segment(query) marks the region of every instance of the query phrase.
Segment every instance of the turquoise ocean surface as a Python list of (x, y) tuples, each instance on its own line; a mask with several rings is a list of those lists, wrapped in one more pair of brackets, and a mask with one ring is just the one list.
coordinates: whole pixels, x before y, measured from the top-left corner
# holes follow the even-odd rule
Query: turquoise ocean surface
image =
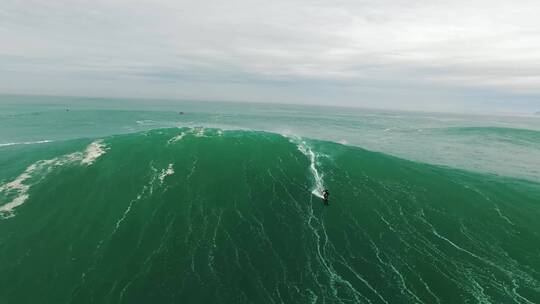
[[(404, 112), (317, 106), (126, 99), (0, 96), (0, 304), (14, 303), (540, 303), (540, 117), (513, 117)], [(330, 190), (330, 206), (325, 206), (321, 199), (322, 189)]]

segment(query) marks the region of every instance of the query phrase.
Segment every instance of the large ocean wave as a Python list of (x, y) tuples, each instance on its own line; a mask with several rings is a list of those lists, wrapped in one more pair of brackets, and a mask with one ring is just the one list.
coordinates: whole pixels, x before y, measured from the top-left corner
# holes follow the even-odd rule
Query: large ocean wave
[[(341, 144), (255, 131), (199, 128), (164, 129), (93, 139), (52, 142), (45, 145), (4, 146), (4, 153), (12, 148), (17, 158), (0, 177), (0, 303), (177, 303), (536, 303), (540, 302), (540, 204), (540, 185), (528, 181), (479, 174), (413, 162)], [(324, 206), (319, 195), (324, 188), (330, 191), (330, 206)]]

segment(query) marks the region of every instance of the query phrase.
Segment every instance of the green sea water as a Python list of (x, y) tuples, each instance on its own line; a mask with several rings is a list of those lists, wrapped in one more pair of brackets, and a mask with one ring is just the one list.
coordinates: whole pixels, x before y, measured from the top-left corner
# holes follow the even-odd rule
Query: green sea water
[[(40, 97), (3, 97), (0, 118), (0, 303), (540, 303), (540, 189), (538, 168), (539, 134), (535, 118), (495, 118), (285, 106), (183, 102), (179, 104)], [(330, 206), (324, 206), (319, 195), (323, 189), (330, 189)]]

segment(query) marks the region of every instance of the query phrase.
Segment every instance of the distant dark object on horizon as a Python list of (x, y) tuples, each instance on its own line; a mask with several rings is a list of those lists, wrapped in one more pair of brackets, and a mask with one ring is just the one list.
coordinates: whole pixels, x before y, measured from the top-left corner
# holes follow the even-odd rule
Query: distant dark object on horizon
[(177, 113), (180, 115), (183, 115), (184, 113), (185, 112), (181, 111)]

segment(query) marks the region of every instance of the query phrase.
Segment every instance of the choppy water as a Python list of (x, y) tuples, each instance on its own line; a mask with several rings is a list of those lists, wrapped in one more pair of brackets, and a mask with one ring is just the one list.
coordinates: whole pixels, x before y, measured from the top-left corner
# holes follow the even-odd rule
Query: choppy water
[[(0, 112), (0, 303), (445, 303), (540, 303), (540, 142), (537, 119), (388, 112), (296, 106), (182, 103), (73, 99), (1, 97)], [(330, 206), (324, 207), (319, 196), (323, 188), (331, 189)]]

